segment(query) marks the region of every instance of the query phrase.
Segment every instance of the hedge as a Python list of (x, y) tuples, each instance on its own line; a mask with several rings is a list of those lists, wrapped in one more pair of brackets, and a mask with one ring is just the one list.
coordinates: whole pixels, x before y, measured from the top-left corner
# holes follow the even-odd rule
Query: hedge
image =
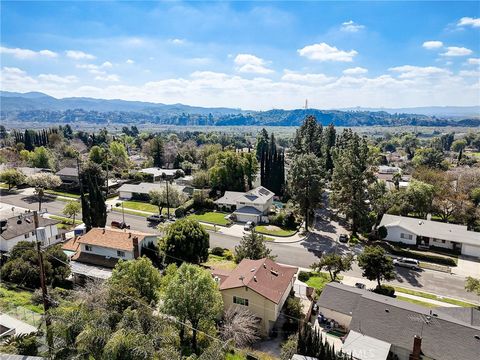
[(181, 218), (185, 216), (193, 207), (194, 206), (194, 202), (193, 199), (190, 199), (181, 206), (178, 207), (175, 211), (175, 217), (177, 218)]
[(413, 258), (422, 261), (434, 263), (442, 265), (451, 266), (457, 266), (456, 262), (452, 258), (433, 255), (431, 254), (424, 254), (415, 252), (401, 248), (397, 246), (394, 246), (389, 243), (385, 242), (380, 242), (381, 246), (385, 249), (391, 254), (403, 257)]

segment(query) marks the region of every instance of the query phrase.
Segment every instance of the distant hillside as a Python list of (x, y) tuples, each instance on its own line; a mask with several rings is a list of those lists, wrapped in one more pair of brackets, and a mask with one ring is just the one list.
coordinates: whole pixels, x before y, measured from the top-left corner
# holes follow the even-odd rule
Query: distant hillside
[(391, 114), (400, 113), (419, 114), (431, 116), (442, 117), (480, 117), (480, 106), (433, 106), (431, 107), (423, 107), (401, 108), (365, 108), (361, 107), (340, 109), (338, 110), (347, 111), (373, 111), (371, 112), (383, 111)]
[[(306, 116), (311, 115), (315, 116), (319, 122), (325, 125), (332, 123), (338, 126), (400, 126), (404, 125), (427, 126), (480, 126), (480, 118), (476, 116), (468, 116), (462, 117), (458, 115), (441, 117), (416, 113), (412, 114), (402, 111), (407, 109), (389, 109), (389, 111), (356, 110), (328, 110), (306, 109), (286, 110), (278, 109), (266, 111), (251, 111), (229, 108), (210, 108), (196, 107), (180, 104), (170, 105), (137, 101), (111, 100), (87, 98), (69, 98), (57, 99), (42, 93), (35, 92), (25, 93), (0, 92), (0, 102), (1, 108), (0, 119), (6, 123), (13, 121), (56, 123), (71, 123), (82, 122), (102, 124), (145, 124), (149, 123), (188, 126), (206, 125), (215, 126), (251, 125), (264, 126), (298, 126)], [(470, 113), (478, 107), (469, 107), (464, 109), (465, 113)], [(456, 109), (456, 114), (460, 113), (463, 108), (447, 107), (444, 109)], [(419, 111), (423, 108), (415, 108)]]

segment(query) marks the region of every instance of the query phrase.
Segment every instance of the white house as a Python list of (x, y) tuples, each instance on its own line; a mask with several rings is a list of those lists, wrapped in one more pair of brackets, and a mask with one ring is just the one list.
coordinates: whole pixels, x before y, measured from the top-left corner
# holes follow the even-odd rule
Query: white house
[(435, 221), (385, 214), (381, 221), (380, 226), (385, 226), (388, 233), (385, 239), (394, 242), (399, 242), (410, 245), (433, 246), (458, 251), (463, 255), (471, 256), (480, 258), (480, 233), (467, 230), (467, 226), (439, 222)]
[[(131, 199), (139, 196), (142, 197), (148, 197), (150, 191), (155, 190), (161, 191), (166, 188), (166, 183), (146, 183), (144, 182), (139, 184), (125, 184), (121, 186), (118, 190), (120, 199)], [(193, 192), (193, 188), (185, 186), (181, 186), (176, 184), (169, 184), (169, 189), (174, 188), (180, 192), (189, 195)]]
[(142, 248), (151, 243), (156, 243), (157, 239), (157, 235), (128, 230), (97, 228), (93, 228), (88, 233), (70, 240), (63, 245), (62, 250), (75, 253), (70, 260), (104, 267), (111, 268), (115, 266), (119, 259), (129, 260), (137, 258), (142, 255)]
[[(23, 241), (36, 242), (35, 229), (33, 213), (20, 214), (20, 215), (1, 220), (0, 237), (0, 251), (5, 252), (9, 252), (18, 242)], [(42, 246), (50, 246), (62, 241), (63, 237), (58, 231), (57, 225), (59, 221), (46, 218), (39, 216), (39, 227), (45, 227), (46, 239), (42, 244)]]
[(223, 197), (215, 201), (218, 207), (232, 210), (239, 222), (245, 222), (252, 221), (255, 223), (268, 222), (268, 212), (273, 204), (274, 193), (264, 187), (260, 186), (247, 192), (238, 192), (226, 191)]
[(165, 169), (154, 167), (150, 167), (152, 168), (145, 168), (140, 170), (141, 173), (149, 174), (153, 176), (153, 181), (161, 181), (163, 177), (166, 177), (172, 179), (176, 177), (182, 177), (184, 174), (183, 170), (179, 169)]

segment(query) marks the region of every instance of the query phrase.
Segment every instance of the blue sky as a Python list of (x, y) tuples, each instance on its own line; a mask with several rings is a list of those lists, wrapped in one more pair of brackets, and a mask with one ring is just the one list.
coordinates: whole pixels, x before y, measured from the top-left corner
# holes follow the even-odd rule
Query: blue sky
[(239, 107), (247, 109), (300, 108), (308, 98), (310, 106), (318, 108), (365, 107), (401, 107), (443, 105), (480, 105), (480, 4), (474, 1), (370, 2), (299, 2), (121, 2), (117, 1), (87, 2), (15, 2), (1, 1), (1, 86), (3, 91), (42, 91), (57, 97), (84, 96), (198, 105)]

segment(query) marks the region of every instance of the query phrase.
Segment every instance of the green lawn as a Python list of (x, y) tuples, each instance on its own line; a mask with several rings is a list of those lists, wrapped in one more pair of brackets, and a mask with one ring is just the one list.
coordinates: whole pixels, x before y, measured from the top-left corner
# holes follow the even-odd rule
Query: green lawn
[(192, 214), (188, 216), (190, 218), (195, 220), (209, 223), (219, 225), (225, 226), (229, 224), (230, 222), (231, 221), (225, 219), (226, 213), (216, 212), (204, 212), (206, 213), (198, 214)]
[(214, 231), (218, 231), (218, 227), (217, 230), (213, 225), (201, 224), (201, 225), (205, 230)]
[(433, 294), (423, 292), (399, 287), (394, 287), (397, 294), (398, 293), (402, 293), (416, 296), (424, 298), (443, 302), (455, 305), (462, 307), (476, 307), (476, 305), (474, 304), (455, 299), (445, 297), (441, 297)]
[[(134, 215), (142, 217), (146, 217), (145, 218), (149, 216), (149, 214), (143, 213), (138, 212), (127, 209), (124, 209), (124, 213), (127, 214)], [(118, 213), (122, 213), (122, 208), (120, 207), (115, 207), (117, 208), (113, 208), (113, 211)]]
[[(49, 217), (54, 220), (56, 220), (60, 221), (64, 224), (71, 225), (72, 223), (72, 219), (70, 218), (65, 217), (61, 216), (54, 215), (50, 215)], [(75, 224), (77, 225), (82, 223), (83, 222), (82, 220), (77, 218), (76, 220), (75, 218)]]
[(397, 294), (396, 299), (408, 302), (422, 306), (430, 308), (434, 308), (438, 306), (436, 305), (428, 302), (420, 301), (422, 300), (413, 299), (405, 297), (399, 296)]
[[(123, 205), (125, 209), (129, 209), (142, 211), (157, 214), (159, 210), (157, 206), (146, 202), (145, 202), (129, 200), (127, 201), (123, 201)], [(174, 214), (175, 208), (170, 208), (170, 214)], [(166, 214), (167, 212), (167, 208), (163, 208), (162, 213), (162, 214)], [(116, 208), (121, 210), (121, 206), (120, 206)]]
[(59, 191), (53, 190), (45, 190), (45, 192), (46, 194), (55, 195), (66, 197), (74, 199), (80, 199), (80, 195), (66, 192)]
[(268, 235), (284, 237), (288, 237), (294, 235), (297, 231), (296, 229), (290, 230), (292, 229), (283, 229), (277, 226), (269, 225), (259, 225), (255, 227), (255, 230), (259, 233)]
[(3, 286), (0, 286), (0, 310), (6, 311), (13, 306), (15, 307), (20, 306), (39, 314), (43, 314), (43, 305), (35, 305), (32, 300), (32, 293), (27, 291), (19, 290), (15, 289), (8, 289)]
[(7, 189), (8, 189), (8, 185), (4, 183), (0, 183), (0, 188)]
[(223, 256), (221, 256), (210, 254), (209, 255), (208, 261), (202, 264), (203, 265), (218, 268), (216, 269), (230, 270), (234, 269), (237, 265), (233, 260), (228, 260)]
[[(315, 288), (315, 289), (321, 291), (330, 281), (331, 283), (331, 279), (329, 274), (324, 272), (316, 273), (318, 272), (312, 272), (310, 277), (306, 282), (308, 286)], [(337, 276), (338, 281), (344, 278), (341, 276)]]

